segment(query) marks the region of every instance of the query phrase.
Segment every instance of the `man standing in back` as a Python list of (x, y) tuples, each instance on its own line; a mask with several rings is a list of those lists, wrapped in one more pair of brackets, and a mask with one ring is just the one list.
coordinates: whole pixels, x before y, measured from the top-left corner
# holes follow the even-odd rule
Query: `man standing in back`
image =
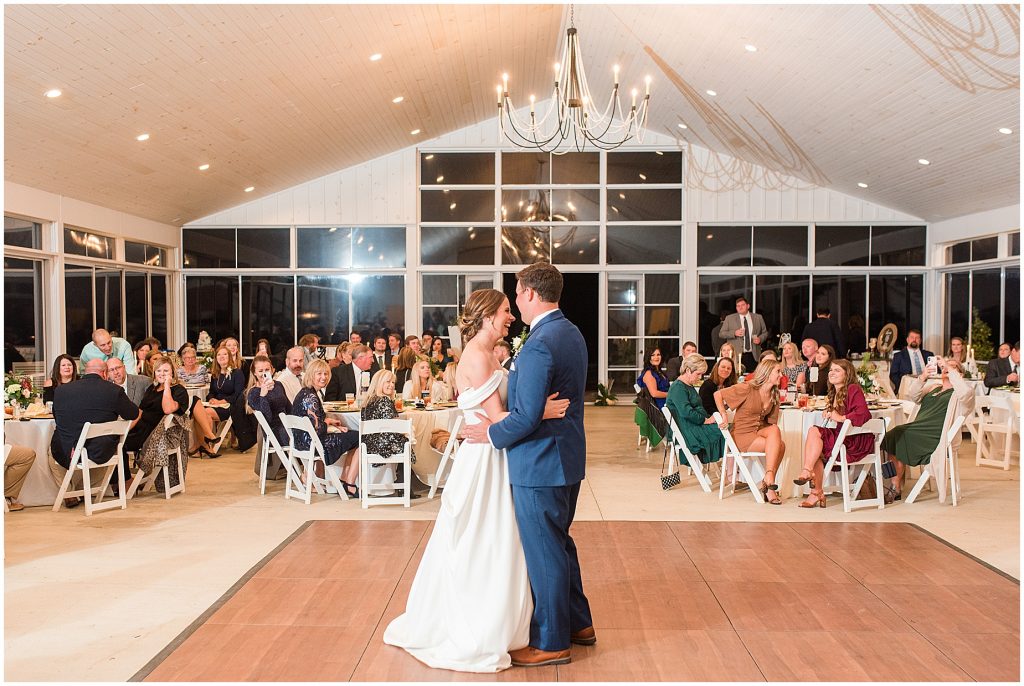
[(803, 329), (802, 336), (805, 339), (811, 338), (818, 342), (819, 346), (825, 344), (831, 345), (835, 350), (838, 358), (845, 358), (846, 350), (840, 329), (831, 318), (830, 308), (823, 306), (816, 308), (816, 317), (814, 321), (807, 324)]
[(80, 364), (84, 364), (93, 359), (98, 359), (104, 362), (112, 357), (120, 358), (128, 369), (135, 369), (135, 356), (131, 345), (124, 338), (114, 337), (105, 329), (101, 328), (95, 330), (92, 335), (92, 341), (84, 346), (80, 354)]
[(761, 351), (761, 345), (767, 337), (767, 329), (762, 315), (750, 312), (750, 304), (744, 296), (739, 296), (735, 302), (736, 312), (727, 316), (721, 328), (721, 337), (726, 343), (730, 343), (735, 351), (741, 354), (740, 361), (745, 371), (749, 372), (754, 370), (760, 357)]

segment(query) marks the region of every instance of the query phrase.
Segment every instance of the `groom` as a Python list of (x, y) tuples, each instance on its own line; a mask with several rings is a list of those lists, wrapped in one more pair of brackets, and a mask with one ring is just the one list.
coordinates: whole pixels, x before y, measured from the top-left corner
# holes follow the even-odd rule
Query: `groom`
[[(530, 326), (528, 337), (511, 366), (508, 388), (509, 416), (492, 426), (484, 417), (479, 424), (464, 427), (463, 432), (472, 442), (491, 442), (497, 449), (506, 449), (515, 510), (534, 600), (529, 646), (509, 652), (513, 663), (522, 667), (570, 663), (570, 644), (591, 645), (597, 642), (588, 601), (584, 594), (575, 544), (569, 534), (584, 473), (586, 449), (583, 421), (583, 402), (587, 364), (587, 346), (577, 327), (567, 320), (558, 307), (563, 281), (561, 273), (549, 263), (535, 263), (517, 273), (516, 303), (523, 321)], [(551, 393), (571, 401), (564, 418), (542, 421), (546, 400)]]

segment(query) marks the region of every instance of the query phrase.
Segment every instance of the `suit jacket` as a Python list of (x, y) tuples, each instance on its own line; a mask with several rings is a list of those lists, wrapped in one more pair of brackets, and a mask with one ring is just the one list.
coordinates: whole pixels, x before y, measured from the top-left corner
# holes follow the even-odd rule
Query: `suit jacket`
[[(739, 313), (732, 313), (727, 316), (720, 329), (720, 337), (724, 343), (729, 342), (739, 357), (744, 352), (743, 337), (735, 337), (735, 330), (742, 328), (742, 322)], [(756, 313), (750, 312), (751, 329), (750, 333), (751, 339), (751, 350), (755, 360), (760, 357), (762, 344), (765, 342), (768, 332), (762, 316)], [(752, 341), (755, 336), (760, 338), (760, 344)]]
[(845, 342), (839, 327), (831, 318), (819, 317), (807, 324), (804, 328), (802, 333), (801, 340), (810, 338), (816, 341), (819, 345), (828, 344), (835, 348), (838, 358), (845, 358), (846, 354)]
[[(898, 392), (901, 378), (905, 375), (913, 373), (913, 368), (909, 353), (906, 348), (895, 353), (890, 369), (890, 378), (894, 391)], [(921, 347), (920, 352), (923, 358), (923, 362), (926, 364), (929, 357), (933, 356), (932, 352), (925, 350)]]
[[(139, 414), (139, 407), (130, 401), (120, 386), (113, 384), (94, 374), (87, 374), (77, 381), (57, 387), (55, 391), (53, 411), (56, 427), (56, 435), (60, 450), (59, 454), (54, 453), (54, 459), (65, 468), (69, 465), (71, 453), (77, 443), (85, 422), (102, 423), (119, 419), (135, 420)], [(114, 454), (118, 441), (117, 436), (103, 436), (88, 440), (86, 445), (91, 461), (102, 462)]]
[(670, 383), (676, 381), (679, 375), (683, 357), (679, 356), (669, 358), (666, 368), (666, 377)]
[[(509, 378), (508, 390), (509, 416), (491, 426), (488, 432), (492, 444), (499, 449), (506, 449), (511, 485), (527, 487), (551, 487), (575, 485), (585, 477), (586, 439), (583, 423), (583, 405), (588, 359), (586, 344), (577, 327), (567, 320), (560, 310), (555, 310), (530, 329), (528, 338), (513, 363)], [(561, 399), (570, 399), (565, 418), (543, 421), (543, 413), (547, 396), (557, 391)]]
[(385, 369), (390, 370), (392, 365), (392, 355), (390, 350), (386, 350), (383, 354), (384, 360), (384, 365), (380, 366), (377, 359), (377, 352), (372, 350), (373, 363), (371, 366), (371, 376), (381, 369)]
[(507, 371), (510, 370), (513, 360), (511, 356), (501, 362), (501, 367)]
[[(991, 388), (1008, 385), (1006, 378), (1012, 372), (1011, 367), (1011, 360), (1008, 358), (996, 358), (987, 365), (984, 383), (986, 387)], [(1018, 375), (1021, 373), (1018, 365), (1017, 371)], [(1018, 382), (1014, 382), (1014, 386), (1019, 383), (1019, 377)]]
[(133, 404), (138, 406), (146, 392), (153, 382), (149, 377), (133, 374), (126, 374), (126, 392), (129, 399)]
[[(349, 392), (358, 398), (359, 387), (356, 374), (362, 372), (352, 364), (341, 364), (334, 368), (330, 380), (324, 390), (324, 401), (343, 401)], [(374, 372), (372, 364), (369, 371), (371, 378)]]

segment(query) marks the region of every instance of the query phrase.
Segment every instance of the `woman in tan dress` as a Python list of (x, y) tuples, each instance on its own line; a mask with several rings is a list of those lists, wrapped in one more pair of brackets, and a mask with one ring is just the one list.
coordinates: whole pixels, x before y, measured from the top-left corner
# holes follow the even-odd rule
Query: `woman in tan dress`
[(774, 477), (783, 458), (785, 449), (778, 423), (779, 413), (779, 381), (782, 374), (782, 362), (767, 357), (759, 363), (754, 372), (754, 377), (750, 382), (737, 384), (714, 392), (715, 403), (719, 413), (724, 419), (726, 407), (735, 410), (732, 433), (737, 446), (741, 452), (764, 452), (766, 456), (766, 470), (765, 477), (758, 486), (767, 503), (781, 505)]

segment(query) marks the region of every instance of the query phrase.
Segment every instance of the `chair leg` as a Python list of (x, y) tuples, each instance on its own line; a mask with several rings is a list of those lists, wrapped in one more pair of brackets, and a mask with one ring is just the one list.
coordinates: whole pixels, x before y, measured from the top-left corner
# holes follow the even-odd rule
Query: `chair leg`
[(261, 462), (259, 478), (261, 495), (265, 495), (267, 474), (269, 458), (269, 453), (268, 442), (265, 438), (261, 451)]
[(927, 465), (922, 468), (922, 472), (914, 486), (909, 496), (906, 500), (907, 504), (912, 504), (931, 478), (930, 468)]
[(91, 476), (91, 471), (83, 458), (82, 468), (83, 490), (84, 506), (86, 516), (91, 516), (93, 510)]

